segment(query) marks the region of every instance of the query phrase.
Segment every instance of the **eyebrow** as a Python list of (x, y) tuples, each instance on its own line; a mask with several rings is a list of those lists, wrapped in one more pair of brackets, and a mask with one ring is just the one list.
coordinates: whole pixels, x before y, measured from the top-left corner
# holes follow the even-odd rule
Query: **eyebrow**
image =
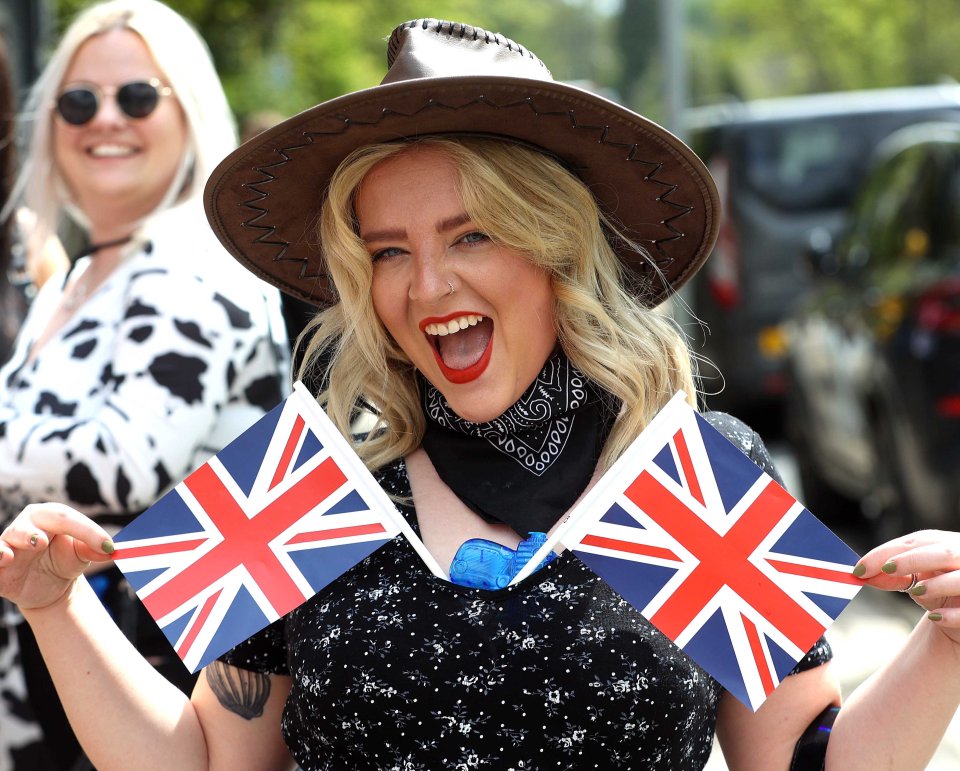
[[(360, 233), (360, 237), (364, 242), (377, 241), (386, 241), (406, 238), (406, 229), (399, 228), (371, 231), (366, 233)], [(437, 225), (437, 232), (444, 233), (459, 227), (471, 221), (473, 219), (468, 213), (464, 212), (440, 221)]]

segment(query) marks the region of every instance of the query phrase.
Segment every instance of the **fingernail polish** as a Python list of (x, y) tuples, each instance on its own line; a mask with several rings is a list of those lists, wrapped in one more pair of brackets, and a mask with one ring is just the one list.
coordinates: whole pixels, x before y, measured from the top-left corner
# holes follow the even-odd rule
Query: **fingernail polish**
[(862, 577), (866, 571), (866, 566), (862, 563), (858, 563), (854, 568), (852, 572), (853, 576), (858, 577)]
[(104, 540), (101, 545), (102, 551), (106, 554), (113, 554), (115, 551), (115, 547), (114, 543), (110, 540)]
[(925, 594), (926, 590), (926, 586), (922, 584), (918, 584), (909, 590), (909, 594), (916, 596), (921, 596)]
[(894, 560), (890, 560), (881, 566), (881, 570), (885, 573), (892, 574), (896, 572), (896, 564)]
[(927, 618), (932, 621), (937, 622), (942, 620), (942, 614), (937, 612), (932, 612), (928, 614)]

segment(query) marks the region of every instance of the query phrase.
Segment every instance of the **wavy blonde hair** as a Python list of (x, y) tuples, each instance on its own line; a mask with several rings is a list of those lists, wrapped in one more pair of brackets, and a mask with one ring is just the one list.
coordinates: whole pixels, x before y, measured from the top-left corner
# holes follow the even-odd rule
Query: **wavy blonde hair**
[(599, 462), (606, 470), (676, 391), (683, 388), (692, 404), (695, 394), (692, 359), (683, 335), (667, 316), (643, 306), (625, 290), (620, 264), (605, 235), (615, 231), (584, 184), (554, 159), (528, 147), (496, 139), (473, 137), (429, 137), (410, 142), (371, 145), (356, 150), (342, 162), (332, 179), (322, 207), (319, 234), (324, 256), (341, 301), (318, 315), (302, 334), (307, 343), (299, 377), (318, 377), (326, 384), (319, 398), (340, 430), (348, 436), (358, 403), (372, 407), (379, 424), (357, 443), (357, 451), (372, 470), (418, 448), (426, 426), (414, 367), (375, 315), (371, 295), (373, 263), (359, 236), (353, 202), (367, 172), (386, 159), (417, 148), (434, 150), (449, 156), (458, 170), (463, 207), (479, 228), (496, 242), (519, 252), (550, 273), (555, 298), (554, 321), (562, 347), (573, 364), (624, 405)]
[(52, 119), (54, 102), (66, 74), (78, 50), (90, 39), (115, 29), (128, 29), (140, 37), (175, 94), (185, 117), (188, 131), (188, 142), (176, 174), (163, 200), (140, 224), (146, 224), (152, 217), (180, 203), (201, 200), (205, 182), (216, 164), (237, 145), (236, 124), (206, 44), (192, 25), (181, 15), (157, 0), (110, 0), (87, 7), (70, 24), (32, 89), (25, 108), (21, 130), (30, 135), (21, 170), (8, 200), (4, 202), (0, 218), (10, 217), (19, 207), (26, 207), (35, 219), (30, 244), (37, 251), (57, 232), (63, 215), (67, 214), (85, 228), (84, 214), (75, 208), (54, 159)]

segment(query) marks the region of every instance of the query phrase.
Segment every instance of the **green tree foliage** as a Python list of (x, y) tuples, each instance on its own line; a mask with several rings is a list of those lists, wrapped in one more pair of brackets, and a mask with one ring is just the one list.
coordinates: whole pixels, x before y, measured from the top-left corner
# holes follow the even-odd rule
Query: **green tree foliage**
[[(385, 39), (398, 23), (424, 15), (423, 0), (317, 0), (291, 3), (275, 28), (274, 44), (260, 61), (250, 61), (248, 66), (224, 71), (224, 80), (236, 110), (241, 114), (268, 104), (288, 114), (345, 92), (378, 84), (385, 71)], [(586, 77), (603, 80), (614, 59), (608, 46), (598, 44), (603, 31), (595, 16), (583, 5), (547, 0), (519, 3), (508, 0), (437, 0), (429, 5), (431, 16), (460, 20), (494, 31), (504, 31), (545, 58), (557, 78)], [(591, 45), (602, 52), (598, 55), (590, 51)]]
[[(610, 90), (627, 104), (656, 119), (661, 111), (663, 83), (659, 12), (663, 0), (430, 0), (213, 0), (168, 0), (169, 4), (192, 21), (209, 44), (234, 109), (241, 118), (254, 111), (272, 110), (289, 115), (344, 92), (377, 84), (385, 71), (384, 40), (398, 22), (427, 14), (471, 23), (518, 39), (546, 61), (557, 79), (585, 81)], [(929, 83), (960, 75), (960, 58), (955, 53), (960, 34), (960, 0), (846, 0), (669, 0), (684, 3), (691, 103), (698, 104), (730, 98), (747, 99), (786, 94)], [(55, 0), (60, 28), (90, 0)]]
[[(209, 45), (232, 106), (240, 118), (256, 111), (271, 110), (289, 116), (321, 101), (352, 90), (377, 85), (385, 72), (385, 39), (398, 23), (426, 15), (467, 22), (517, 39), (544, 59), (557, 79), (584, 79), (603, 84), (611, 83), (617, 66), (617, 54), (608, 43), (609, 15), (597, 14), (590, 0), (430, 0), (284, 0), (167, 0), (168, 4), (193, 22)], [(90, 0), (60, 0), (56, 8), (61, 29)]]
[(957, 78), (960, 65), (955, 45), (960, 36), (960, 0), (915, 0), (899, 3), (882, 0), (851, 0), (841, 3), (831, 0), (687, 0), (690, 12), (690, 48), (694, 101), (707, 101), (726, 95), (749, 98), (799, 93), (922, 84)]
[(622, 63), (619, 81), (619, 89), (622, 94), (629, 95), (634, 93), (639, 84), (648, 79), (652, 72), (659, 72), (659, 58), (662, 54), (662, 47), (660, 43), (660, 0), (623, 0), (618, 21), (615, 27), (615, 38), (618, 48), (622, 55)]

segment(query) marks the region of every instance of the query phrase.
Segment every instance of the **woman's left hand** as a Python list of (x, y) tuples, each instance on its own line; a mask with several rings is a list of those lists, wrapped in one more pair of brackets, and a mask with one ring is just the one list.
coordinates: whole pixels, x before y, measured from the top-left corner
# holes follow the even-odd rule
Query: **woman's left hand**
[(946, 635), (960, 645), (960, 533), (950, 531), (926, 530), (899, 537), (874, 548), (862, 557), (853, 573), (870, 586), (889, 591), (908, 591), (909, 596), (928, 612), (928, 617)]

